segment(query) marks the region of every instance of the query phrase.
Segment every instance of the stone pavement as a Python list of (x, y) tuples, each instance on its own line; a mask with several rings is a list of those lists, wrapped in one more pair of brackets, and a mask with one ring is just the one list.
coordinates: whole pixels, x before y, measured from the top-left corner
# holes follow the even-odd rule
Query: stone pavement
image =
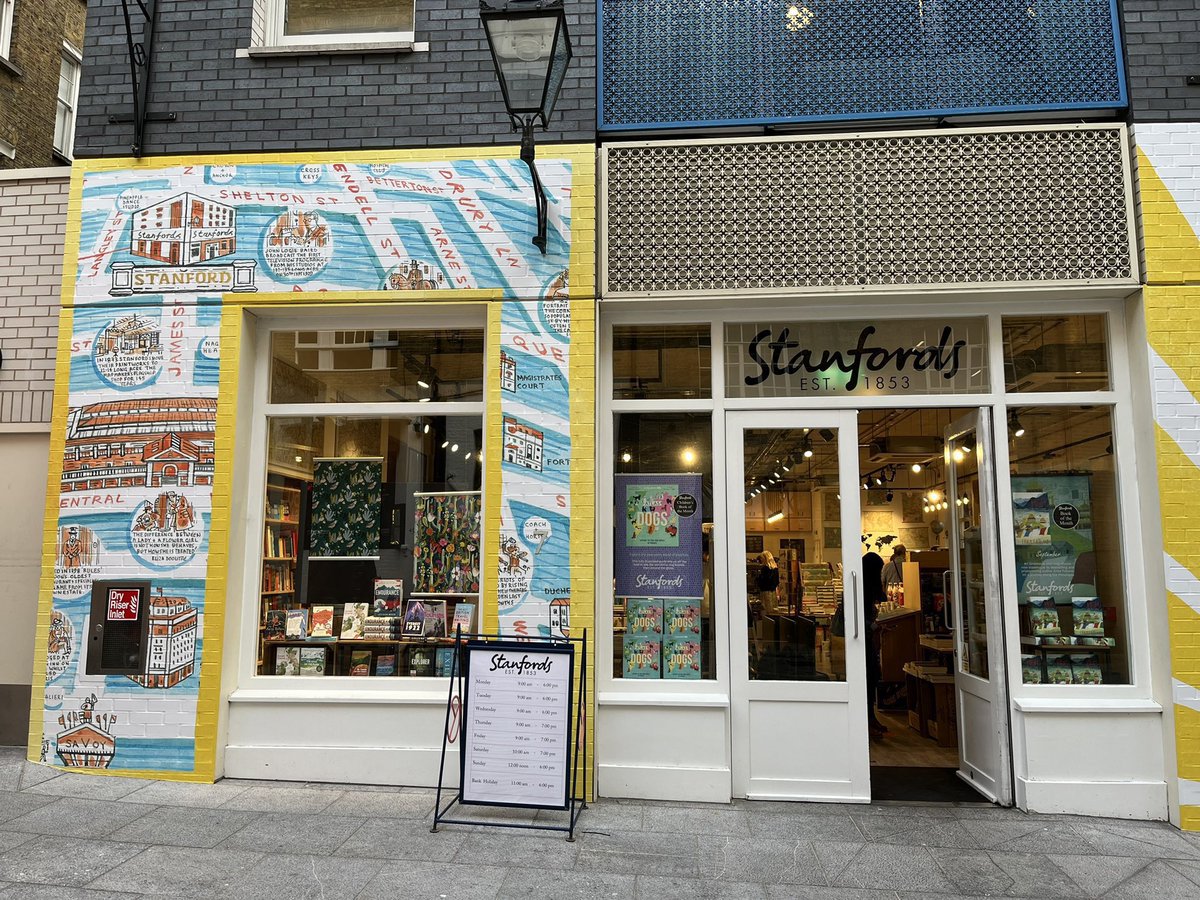
[[(582, 814), (577, 843), (560, 834), (449, 825), (431, 835), (432, 790), (239, 781), (199, 785), (67, 774), (25, 763), (16, 748), (0, 748), (0, 900), (19, 898), (126, 900), (138, 894), (269, 900), (420, 898), (797, 898), (861, 900), (993, 896), (1044, 898), (1200, 898), (1200, 835), (1183, 834), (1166, 824), (1029, 814), (987, 806), (845, 805), (739, 802), (723, 805), (600, 800)], [(562, 820), (562, 814), (536, 813), (538, 819)]]

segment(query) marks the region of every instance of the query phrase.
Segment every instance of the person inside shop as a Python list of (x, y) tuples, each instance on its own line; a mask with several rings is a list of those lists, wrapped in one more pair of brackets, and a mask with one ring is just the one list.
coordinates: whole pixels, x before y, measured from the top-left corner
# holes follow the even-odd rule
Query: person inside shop
[(877, 688), (882, 675), (881, 660), (881, 642), (877, 622), (878, 608), (885, 596), (884, 584), (886, 576), (882, 557), (873, 552), (867, 552), (862, 559), (863, 581), (863, 608), (867, 640), (866, 653), (867, 709), (869, 731), (873, 739), (879, 740), (889, 731), (878, 718), (876, 712)]
[(757, 559), (762, 564), (758, 574), (757, 583), (761, 608), (768, 612), (773, 612), (777, 604), (777, 593), (780, 582), (780, 575), (778, 566), (770, 551), (764, 550)]
[[(886, 597), (888, 585), (903, 585), (904, 580), (903, 573), (903, 564), (906, 560), (907, 552), (906, 546), (898, 543), (894, 545), (891, 559), (883, 569), (881, 578), (879, 582), (883, 590), (883, 596)], [(867, 577), (865, 571), (863, 577)]]

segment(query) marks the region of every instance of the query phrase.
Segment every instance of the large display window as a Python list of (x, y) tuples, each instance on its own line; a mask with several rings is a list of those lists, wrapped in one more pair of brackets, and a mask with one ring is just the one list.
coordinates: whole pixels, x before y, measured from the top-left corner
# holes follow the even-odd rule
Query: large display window
[[(449, 675), (453, 629), (479, 629), (483, 466), (483, 421), (479, 403), (483, 377), (483, 329), (452, 331), (345, 330), (273, 332), (262, 512), (260, 588), (255, 668), (256, 674), (283, 677), (433, 677)], [(396, 407), (396, 415), (367, 412), (383, 403)]]

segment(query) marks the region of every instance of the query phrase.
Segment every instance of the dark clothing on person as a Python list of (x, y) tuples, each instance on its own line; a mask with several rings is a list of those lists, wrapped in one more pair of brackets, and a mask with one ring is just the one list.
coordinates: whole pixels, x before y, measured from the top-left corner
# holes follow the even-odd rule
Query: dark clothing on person
[(763, 565), (759, 572), (757, 580), (757, 586), (760, 592), (771, 592), (778, 588), (780, 581), (779, 568)]
[(881, 678), (880, 640), (876, 623), (879, 605), (885, 598), (882, 583), (883, 559), (877, 554), (869, 552), (862, 557), (863, 583), (863, 606), (864, 618), (867, 625), (866, 670), (868, 709), (867, 710), (869, 722), (874, 728), (882, 728), (875, 715), (878, 684)]

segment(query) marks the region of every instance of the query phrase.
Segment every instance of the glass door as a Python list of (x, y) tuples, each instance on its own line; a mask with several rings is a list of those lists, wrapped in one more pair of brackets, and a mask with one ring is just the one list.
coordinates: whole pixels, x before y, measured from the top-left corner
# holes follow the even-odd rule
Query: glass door
[(770, 412), (730, 412), (726, 419), (730, 535), (728, 545), (733, 791), (739, 797), (766, 799), (868, 801), (870, 792), (866, 696), (865, 648), (868, 640), (862, 607), (857, 422), (855, 412)]
[(1008, 721), (1008, 705), (998, 567), (998, 533), (995, 496), (995, 481), (988, 411), (981, 408), (951, 423), (944, 434), (949, 509), (951, 518), (949, 615), (954, 633), (956, 706), (960, 764), (958, 775), (991, 800), (1009, 806), (1012, 800), (1011, 751)]

